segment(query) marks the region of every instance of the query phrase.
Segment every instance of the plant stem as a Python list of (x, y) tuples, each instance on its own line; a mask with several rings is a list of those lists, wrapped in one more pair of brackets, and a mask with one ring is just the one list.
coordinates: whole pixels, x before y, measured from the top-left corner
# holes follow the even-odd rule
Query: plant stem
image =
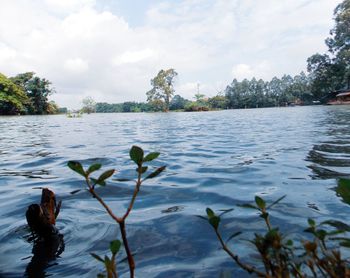
[(117, 222), (119, 223), (122, 220), (116, 216), (107, 205), (103, 200), (95, 191), (92, 185), (91, 185), (89, 180), (87, 176), (86, 178), (86, 182), (88, 186), (89, 190), (93, 197), (95, 197), (106, 210), (109, 215)]
[(138, 168), (138, 176), (135, 188), (133, 194), (132, 198), (128, 207), (127, 210), (122, 218), (123, 221), (127, 218), (130, 213), (132, 209), (138, 193), (139, 192), (142, 181), (141, 180), (141, 170), (142, 166), (141, 164)]
[(267, 277), (269, 276), (262, 272), (261, 272), (254, 267), (246, 264), (240, 261), (239, 257), (232, 252), (227, 246), (224, 242), (220, 234), (216, 228), (215, 231), (215, 232), (224, 250), (241, 268), (245, 270), (249, 273), (254, 273), (261, 277)]
[[(134, 278), (135, 263), (131, 252), (129, 246), (126, 234), (125, 225), (125, 220), (129, 214), (132, 209), (138, 192), (141, 185), (141, 175), (140, 171), (138, 171), (138, 179), (136, 183), (135, 189), (133, 194), (132, 199), (126, 212), (122, 218), (117, 217), (99, 195), (95, 192), (94, 187), (91, 183), (90, 183), (88, 175), (85, 179), (88, 186), (89, 190), (93, 197), (95, 197), (106, 210), (107, 212), (119, 225), (122, 237), (124, 248), (126, 252), (129, 268), (130, 274), (130, 278)], [(142, 167), (140, 165), (139, 169)]]
[(127, 258), (130, 272), (130, 277), (133, 278), (134, 276), (135, 263), (129, 247), (128, 242), (126, 235), (125, 225), (125, 221), (124, 220), (120, 222), (119, 221), (120, 232), (121, 230), (122, 239), (124, 244), (124, 248), (127, 254)]

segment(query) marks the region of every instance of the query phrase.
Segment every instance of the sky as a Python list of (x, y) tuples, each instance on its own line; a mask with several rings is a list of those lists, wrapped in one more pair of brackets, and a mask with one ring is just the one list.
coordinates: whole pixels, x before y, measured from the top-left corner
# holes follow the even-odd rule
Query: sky
[(239, 80), (255, 77), (269, 80), (273, 77), (288, 74), (295, 75), (306, 69), (306, 59), (316, 52), (323, 53), (327, 51), (324, 41), (333, 25), (333, 9), (342, 1), (334, 0), (75, 0), (0, 0), (0, 72), (9, 77), (24, 72), (33, 71), (40, 77), (50, 80), (56, 91), (51, 97), (59, 106), (74, 109), (81, 107), (82, 98), (90, 96), (97, 102), (117, 103), (127, 101), (146, 101), (146, 92), (151, 89), (150, 80), (162, 69), (174, 68), (178, 73), (175, 85), (176, 93), (191, 100), (197, 92), (197, 83), (201, 93), (211, 97), (222, 91), (235, 78)]

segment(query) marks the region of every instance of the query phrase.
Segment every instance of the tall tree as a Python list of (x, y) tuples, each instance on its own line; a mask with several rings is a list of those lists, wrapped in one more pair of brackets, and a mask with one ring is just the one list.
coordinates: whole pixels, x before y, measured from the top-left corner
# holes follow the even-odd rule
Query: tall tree
[(157, 76), (151, 79), (151, 83), (152, 89), (146, 93), (147, 97), (147, 101), (151, 104), (156, 104), (158, 108), (161, 103), (163, 111), (168, 112), (171, 99), (174, 94), (174, 90), (173, 86), (175, 77), (179, 74), (172, 68), (167, 70), (160, 70), (157, 75)]
[(45, 114), (50, 112), (48, 98), (48, 96), (55, 92), (51, 86), (51, 82), (44, 78), (40, 78), (36, 76), (34, 72), (26, 72), (18, 75), (9, 79), (23, 89), (26, 93), (30, 100), (30, 104), (28, 107), (28, 112), (31, 114)]
[(83, 106), (81, 110), (81, 112), (90, 114), (96, 112), (96, 103), (93, 98), (88, 96), (89, 97), (85, 97), (82, 101)]
[(315, 54), (308, 59), (308, 71), (310, 72), (312, 80), (311, 89), (314, 95), (318, 98), (325, 98), (329, 92), (346, 87), (350, 76), (350, 0), (345, 0), (337, 6), (334, 11), (335, 26), (330, 32), (330, 36), (325, 40), (328, 47), (328, 54)]

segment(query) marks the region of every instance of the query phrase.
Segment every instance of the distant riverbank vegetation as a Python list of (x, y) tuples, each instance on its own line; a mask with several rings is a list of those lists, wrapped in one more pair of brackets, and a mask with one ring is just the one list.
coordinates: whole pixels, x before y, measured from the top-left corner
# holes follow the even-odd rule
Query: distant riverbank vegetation
[(9, 78), (0, 73), (0, 115), (24, 115), (29, 114), (33, 115), (54, 114), (59, 112), (58, 106), (52, 101), (48, 101), (48, 96), (52, 94), (54, 90), (51, 86), (51, 82), (44, 78), (37, 77), (34, 72), (27, 72)]
[[(175, 94), (174, 85), (178, 73), (173, 69), (160, 70), (156, 76), (150, 81), (152, 88), (146, 94), (147, 102), (136, 102), (130, 101), (112, 104), (104, 102), (96, 102), (90, 97), (84, 99), (82, 108), (79, 112), (86, 113), (140, 112), (177, 111), (203, 111), (221, 109), (254, 108), (263, 107), (273, 107), (295, 105), (308, 105), (316, 103), (326, 103), (329, 99), (330, 93), (350, 86), (350, 0), (345, 0), (334, 9), (335, 26), (330, 31), (330, 35), (325, 41), (328, 48), (327, 53), (322, 54), (316, 53), (307, 59), (307, 73), (303, 72), (295, 76), (284, 75), (280, 78), (274, 77), (269, 81), (254, 78), (250, 80), (246, 79), (239, 81), (235, 79), (222, 91), (211, 97), (204, 96), (212, 92), (192, 92), (196, 95), (193, 100), (184, 99), (180, 93)], [(52, 114), (60, 111), (56, 104), (48, 101), (48, 96), (54, 92), (50, 82), (46, 79), (37, 77), (33, 72), (29, 72), (8, 78), (0, 73), (0, 114)], [(61, 108), (61, 112), (66, 111)]]

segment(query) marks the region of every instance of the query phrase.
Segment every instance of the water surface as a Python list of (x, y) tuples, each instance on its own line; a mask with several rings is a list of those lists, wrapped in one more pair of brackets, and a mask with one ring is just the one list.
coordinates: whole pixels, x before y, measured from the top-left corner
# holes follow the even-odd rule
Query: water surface
[[(151, 166), (167, 165), (167, 171), (157, 178), (146, 182), (142, 188), (134, 209), (127, 221), (127, 230), (137, 266), (136, 277), (218, 277), (221, 271), (226, 270), (235, 275), (244, 275), (220, 248), (211, 227), (196, 215), (204, 215), (206, 206), (215, 209), (236, 208), (226, 218), (223, 224), (225, 236), (240, 229), (249, 230), (241, 239), (247, 238), (260, 227), (260, 220), (254, 212), (235, 207), (239, 204), (249, 202), (258, 194), (271, 201), (287, 193), (286, 199), (272, 211), (272, 222), (291, 234), (301, 232), (306, 225), (306, 217), (314, 217), (317, 221), (331, 218), (349, 221), (350, 208), (341, 202), (333, 190), (337, 177), (350, 177), (350, 106), (326, 107), (305, 107), (235, 110), (197, 113), (103, 114), (85, 115), (81, 118), (68, 118), (64, 115), (48, 116), (0, 117), (0, 276), (11, 277), (21, 277), (33, 262), (32, 243), (28, 241), (29, 233), (24, 216), (28, 204), (40, 202), (40, 187), (50, 187), (63, 202), (57, 225), (64, 237), (65, 248), (58, 258), (39, 265), (40, 275), (51, 275), (61, 277), (93, 277), (104, 268), (99, 263), (90, 257), (89, 252), (106, 255), (109, 242), (118, 236), (118, 230), (97, 202), (86, 191), (70, 194), (84, 186), (79, 176), (66, 167), (67, 160), (78, 160), (87, 165), (96, 162), (103, 163), (104, 169), (117, 168), (116, 178), (129, 178), (135, 176), (134, 165), (128, 161), (128, 152), (133, 143), (149, 151), (160, 151), (162, 156)], [(133, 188), (131, 183), (112, 182), (106, 187), (98, 190), (115, 212), (123, 212), (127, 206)], [(252, 249), (248, 242), (241, 240), (234, 248), (242, 256), (251, 259)], [(121, 277), (128, 277), (128, 268), (122, 253), (118, 258)]]

